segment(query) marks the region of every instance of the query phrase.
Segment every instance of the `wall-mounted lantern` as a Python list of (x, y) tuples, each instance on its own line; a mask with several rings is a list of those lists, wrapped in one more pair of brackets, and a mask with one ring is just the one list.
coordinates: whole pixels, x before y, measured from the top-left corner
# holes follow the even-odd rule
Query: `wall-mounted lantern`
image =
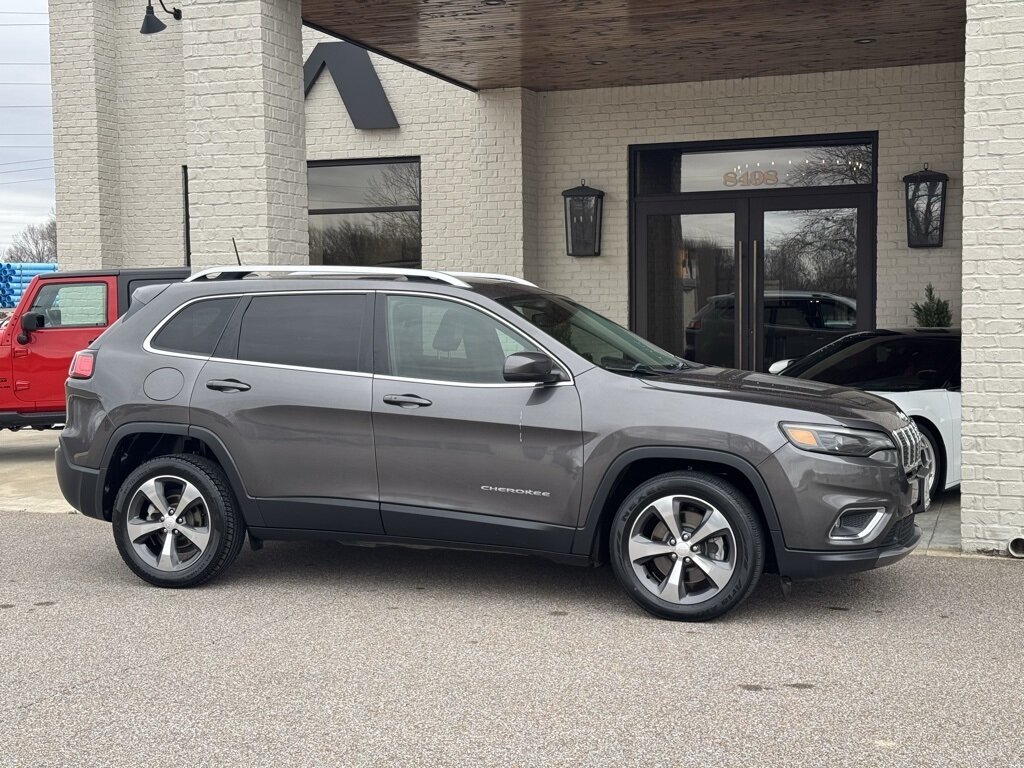
[(945, 198), (949, 178), (947, 174), (929, 170), (926, 163), (924, 169), (903, 177), (906, 189), (907, 233), (908, 246), (912, 248), (941, 247), (943, 243)]
[(569, 256), (584, 257), (600, 255), (603, 200), (604, 192), (586, 185), (583, 179), (581, 185), (564, 191), (566, 240), (567, 251)]

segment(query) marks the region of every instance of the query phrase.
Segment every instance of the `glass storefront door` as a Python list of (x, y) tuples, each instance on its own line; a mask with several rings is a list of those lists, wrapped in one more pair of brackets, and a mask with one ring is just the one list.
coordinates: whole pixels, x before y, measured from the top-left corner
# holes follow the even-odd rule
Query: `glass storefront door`
[(635, 330), (670, 351), (700, 363), (765, 371), (777, 360), (799, 358), (854, 330), (874, 327), (874, 230), (873, 141), (802, 147), (731, 148), (727, 151), (687, 152), (685, 148), (639, 148), (634, 156), (632, 286), (632, 323)]
[(637, 252), (634, 293), (642, 299), (642, 311), (633, 316), (636, 330), (660, 346), (686, 358), (706, 364), (766, 371), (773, 362), (805, 355), (854, 330), (871, 327), (871, 239), (871, 196), (820, 195), (777, 198), (754, 196), (732, 201), (694, 201), (640, 205), (635, 219)]

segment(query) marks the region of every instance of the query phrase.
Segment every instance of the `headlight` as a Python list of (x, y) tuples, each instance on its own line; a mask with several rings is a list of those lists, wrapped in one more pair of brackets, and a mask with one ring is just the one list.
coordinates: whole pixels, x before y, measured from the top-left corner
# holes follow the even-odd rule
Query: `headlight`
[(802, 424), (782, 423), (780, 427), (785, 436), (794, 446), (803, 450), (837, 455), (866, 457), (879, 451), (894, 450), (895, 446), (887, 434), (881, 432), (853, 429), (844, 427)]

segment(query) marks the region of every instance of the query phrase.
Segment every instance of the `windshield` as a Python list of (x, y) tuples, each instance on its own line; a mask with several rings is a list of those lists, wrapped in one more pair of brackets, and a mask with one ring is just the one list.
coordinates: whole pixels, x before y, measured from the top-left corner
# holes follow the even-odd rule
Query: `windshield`
[(695, 366), (659, 348), (602, 316), (564, 297), (550, 294), (517, 295), (497, 299), (500, 303), (509, 308), (587, 360), (607, 370), (619, 373), (644, 374), (670, 371)]

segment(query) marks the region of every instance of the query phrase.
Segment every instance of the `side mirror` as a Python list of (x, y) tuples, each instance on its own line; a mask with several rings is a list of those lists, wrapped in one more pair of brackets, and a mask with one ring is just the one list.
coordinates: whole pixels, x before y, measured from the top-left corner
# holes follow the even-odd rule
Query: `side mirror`
[(503, 373), (505, 381), (510, 382), (552, 383), (561, 379), (561, 375), (555, 367), (554, 362), (547, 354), (536, 352), (522, 352), (512, 354), (507, 357), (504, 364)]
[(18, 343), (25, 344), (30, 341), (30, 333), (40, 330), (45, 326), (45, 317), (42, 313), (36, 312), (28, 312), (20, 317), (21, 331), (17, 338)]
[(791, 358), (787, 359), (777, 360), (770, 365), (768, 371), (771, 374), (780, 374), (800, 358)]

